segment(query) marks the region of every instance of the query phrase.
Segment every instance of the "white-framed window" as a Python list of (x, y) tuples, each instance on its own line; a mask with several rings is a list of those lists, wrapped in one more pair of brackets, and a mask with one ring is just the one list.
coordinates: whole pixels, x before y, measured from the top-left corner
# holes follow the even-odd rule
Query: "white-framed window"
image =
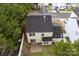
[(32, 42), (30, 43), (35, 43), (37, 41), (34, 39), (29, 40)]
[(35, 33), (29, 33), (29, 36), (35, 36)]

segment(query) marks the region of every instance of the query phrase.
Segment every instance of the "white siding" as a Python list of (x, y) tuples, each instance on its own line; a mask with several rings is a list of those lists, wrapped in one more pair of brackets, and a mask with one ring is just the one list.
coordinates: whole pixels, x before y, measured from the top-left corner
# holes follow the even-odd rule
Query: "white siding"
[(58, 42), (62, 40), (62, 38), (53, 38), (52, 41), (54, 42)]
[[(27, 37), (29, 42), (29, 44), (31, 39), (35, 39), (37, 43), (43, 42), (42, 41), (42, 37), (52, 37), (53, 33), (54, 32), (43, 32), (39, 33), (35, 33), (35, 36), (29, 36), (29, 33), (25, 33), (27, 34)], [(44, 34), (44, 36), (41, 35)]]

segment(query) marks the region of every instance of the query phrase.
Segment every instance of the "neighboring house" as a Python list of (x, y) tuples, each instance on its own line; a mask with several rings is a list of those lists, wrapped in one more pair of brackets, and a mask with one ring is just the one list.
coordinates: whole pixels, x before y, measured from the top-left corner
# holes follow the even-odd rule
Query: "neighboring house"
[(79, 38), (79, 24), (78, 23), (79, 19), (77, 15), (73, 12), (72, 12), (70, 16), (70, 19), (69, 17), (65, 25), (65, 28), (64, 28), (66, 32), (66, 34), (69, 38), (69, 39), (72, 43)]
[(72, 43), (79, 38), (79, 32), (77, 20), (74, 18), (69, 18), (66, 25), (65, 24), (65, 29), (66, 33), (69, 38), (69, 39)]

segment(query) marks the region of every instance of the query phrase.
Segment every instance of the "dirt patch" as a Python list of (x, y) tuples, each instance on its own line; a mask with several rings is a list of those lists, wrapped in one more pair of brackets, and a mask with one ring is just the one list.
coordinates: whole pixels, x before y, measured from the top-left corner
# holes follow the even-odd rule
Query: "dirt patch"
[(37, 44), (37, 43), (33, 45), (31, 45), (31, 52), (42, 52), (42, 44)]

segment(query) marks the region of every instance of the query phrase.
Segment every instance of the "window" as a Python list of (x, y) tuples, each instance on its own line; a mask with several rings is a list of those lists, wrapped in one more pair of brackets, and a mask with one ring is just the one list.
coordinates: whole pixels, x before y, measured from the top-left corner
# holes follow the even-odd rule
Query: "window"
[(35, 33), (33, 33), (33, 36), (35, 36)]
[(33, 46), (34, 45), (36, 44), (36, 40), (35, 39), (31, 39), (30, 42)]
[(29, 35), (32, 36), (31, 32)]
[(41, 35), (44, 36), (44, 34)]
[(44, 44), (48, 44), (48, 41), (44, 41)]
[(28, 35), (32, 36), (35, 36), (35, 33), (31, 33)]
[(29, 40), (32, 42), (30, 43), (35, 43), (37, 41), (34, 39)]

